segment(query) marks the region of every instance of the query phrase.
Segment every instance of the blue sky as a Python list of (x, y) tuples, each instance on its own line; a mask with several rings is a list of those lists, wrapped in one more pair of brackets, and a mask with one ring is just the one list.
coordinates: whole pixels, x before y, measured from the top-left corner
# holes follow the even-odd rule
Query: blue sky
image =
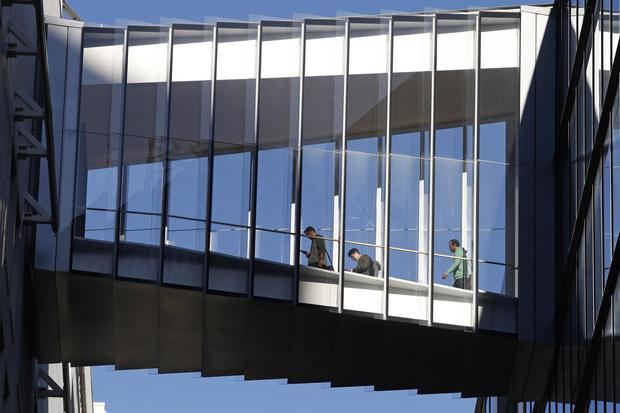
[[(395, 412), (446, 412), (473, 411), (475, 400), (458, 399), (458, 395), (421, 396), (409, 391), (387, 392), (375, 392), (370, 388), (331, 389), (328, 384), (286, 385), (284, 381), (257, 381), (247, 382), (240, 378), (204, 379), (192, 374), (158, 375), (152, 371), (114, 371), (112, 367), (93, 368), (94, 400), (106, 402), (108, 413), (120, 413), (141, 411), (154, 413), (175, 411), (190, 412), (214, 411), (221, 412), (341, 412), (345, 411), (368, 412), (388, 411)], [(420, 2), (413, 0), (318, 0), (312, 1), (252, 0), (203, 1), (117, 0), (98, 1), (88, 0), (70, 0), (71, 4), (83, 20), (94, 23), (123, 25), (132, 22), (158, 23), (173, 18), (202, 21), (209, 16), (220, 18), (244, 20), (258, 16), (264, 17), (287, 18), (309, 15), (329, 17), (344, 14), (372, 14), (390, 11), (417, 11), (431, 8), (436, 9), (476, 8), (515, 4), (516, 0), (508, 1), (478, 1), (475, 5), (465, 1), (447, 0)]]

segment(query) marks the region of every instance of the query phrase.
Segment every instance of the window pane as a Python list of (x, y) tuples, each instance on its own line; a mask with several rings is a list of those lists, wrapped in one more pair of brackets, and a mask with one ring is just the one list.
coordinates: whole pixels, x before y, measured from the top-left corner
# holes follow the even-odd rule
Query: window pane
[(237, 293), (247, 293), (249, 270), (248, 243), (249, 237), (251, 161), (254, 144), (254, 118), (255, 107), (257, 26), (238, 23), (225, 23), (217, 26), (217, 60), (215, 94), (216, 100), (214, 124), (215, 151), (213, 161), (212, 222), (208, 288)]
[(433, 246), (435, 255), (433, 259), (434, 271), (433, 321), (439, 323), (473, 326), (473, 312), (471, 286), (472, 269), (469, 261), (473, 248), (473, 177), (474, 167), (471, 161), (474, 155), (475, 69), (476, 19), (474, 15), (457, 14), (451, 15), (437, 15), (436, 30), (436, 66), (435, 109), (434, 212)]
[(169, 28), (128, 28), (128, 44), (127, 85), (124, 116), (122, 197), (118, 272), (119, 276), (155, 280), (159, 279), (160, 238), (163, 178), (163, 160), (167, 119), (167, 65)]
[(338, 306), (339, 276), (335, 271), (339, 271), (339, 245), (337, 241), (339, 234), (339, 191), (340, 145), (342, 130), (344, 73), (344, 21), (322, 21), (307, 21), (305, 28), (305, 56), (303, 100), (302, 147), (301, 231), (311, 226), (316, 230), (318, 239), (302, 236), (300, 248), (309, 254), (301, 257), (299, 279), (299, 301), (303, 303), (334, 307)]
[(164, 282), (196, 287), (201, 287), (204, 270), (206, 215), (210, 127), (213, 29), (209, 27), (200, 28), (194, 29), (173, 28), (172, 69), (172, 82), (170, 86), (170, 125), (169, 129), (167, 182), (168, 196), (164, 254)]
[(352, 268), (345, 275), (343, 307), (347, 309), (376, 313), (383, 313), (383, 274), (378, 268), (384, 261), (383, 239), (385, 192), (385, 144), (387, 113), (386, 99), (387, 95), (388, 40), (388, 21), (379, 19), (350, 21), (349, 36), (349, 67), (348, 80), (346, 140), (346, 187), (344, 233), (346, 242), (344, 246), (345, 254), (353, 248), (359, 249), (359, 256), (346, 257), (345, 267)]
[(122, 112), (123, 85), (122, 81), (124, 36), (122, 31), (110, 30), (84, 29), (83, 38), (83, 56), (78, 150), (76, 172), (75, 213), (72, 269), (109, 274), (114, 274), (114, 246), (116, 227), (117, 191), (119, 167), (119, 153)]

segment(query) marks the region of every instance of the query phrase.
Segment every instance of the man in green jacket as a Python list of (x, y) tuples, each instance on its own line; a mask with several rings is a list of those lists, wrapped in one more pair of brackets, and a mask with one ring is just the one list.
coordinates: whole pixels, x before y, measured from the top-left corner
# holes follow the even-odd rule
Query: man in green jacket
[(470, 280), (467, 263), (467, 251), (461, 246), (459, 241), (455, 239), (449, 240), (449, 248), (455, 257), (451, 265), (442, 276), (442, 279), (446, 279), (450, 275), (452, 275), (454, 280), (453, 287), (463, 289), (470, 289)]

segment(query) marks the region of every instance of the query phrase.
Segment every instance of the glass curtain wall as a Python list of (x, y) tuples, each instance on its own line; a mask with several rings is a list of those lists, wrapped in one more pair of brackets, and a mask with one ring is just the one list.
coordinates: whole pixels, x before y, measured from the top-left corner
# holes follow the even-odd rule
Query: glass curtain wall
[(388, 254), (389, 270), (389, 295), (388, 316), (428, 320), (428, 231), (430, 176), (430, 161), (431, 91), (433, 60), (433, 20), (429, 17), (394, 18), (393, 24), (390, 123), (390, 136), (391, 144), (389, 180), (389, 250)]
[(472, 282), (474, 278), (472, 256), (474, 249), (474, 164), (476, 103), (475, 98), (475, 80), (477, 61), (477, 16), (465, 14), (437, 14), (436, 19), (436, 61), (434, 139), (433, 256), (433, 322), (469, 326), (473, 326), (473, 305)]
[(160, 261), (163, 163), (166, 142), (167, 118), (167, 93), (169, 28), (151, 27), (131, 27), (127, 27), (127, 66), (124, 122), (123, 129), (120, 214), (118, 232), (118, 276), (151, 280), (159, 280)]
[(251, 291), (249, 287), (250, 256), (249, 251), (251, 209), (250, 194), (252, 163), (255, 146), (255, 123), (257, 64), (257, 25), (238, 23), (220, 23), (216, 26), (217, 34), (216, 74), (215, 81), (215, 103), (213, 125), (213, 151), (211, 207), (211, 223), (209, 249), (208, 289), (230, 293), (245, 294)]
[(169, 128), (168, 132), (165, 203), (163, 282), (194, 287), (202, 287), (205, 262), (206, 207), (208, 196), (209, 149), (211, 132), (211, 98), (213, 66), (213, 28), (209, 26), (183, 25), (173, 25), (172, 40), (172, 54), (169, 111)]
[[(428, 322), (473, 327), (476, 306), (483, 310), (491, 294), (516, 297), (515, 250), (515, 186), (519, 91), (519, 15), (487, 12), (326, 20), (311, 19), (301, 22), (219, 23), (215, 26), (175, 24), (172, 28), (130, 26), (126, 31), (85, 29), (79, 157), (77, 193), (73, 268), (220, 292), (261, 297)], [(590, 219), (593, 232), (604, 214), (603, 206)], [(590, 236), (588, 244), (598, 251), (602, 247)]]
[[(340, 146), (342, 133), (344, 84), (345, 21), (336, 20), (305, 20), (304, 74), (302, 116), (302, 147), (300, 228), (302, 232), (311, 226), (316, 232), (315, 237), (302, 236), (300, 248), (309, 255), (301, 257), (299, 273), (299, 303), (325, 306), (334, 308), (338, 306), (339, 277), (340, 266), (339, 243)], [(324, 242), (325, 253), (312, 255), (313, 241), (316, 252)]]
[(118, 176), (119, 174), (124, 84), (123, 73), (124, 30), (84, 28), (83, 35), (82, 67), (80, 101), (78, 153), (77, 159), (72, 254), (72, 270), (94, 272), (111, 275), (115, 272), (115, 239), (117, 215)]
[(255, 296), (287, 300), (292, 300), (294, 291), (293, 285), (295, 256), (299, 252), (294, 250), (295, 238), (295, 163), (297, 159), (297, 149), (299, 114), (299, 99), (301, 67), (301, 24), (296, 22), (261, 22), (261, 29), (258, 123), (255, 196), (256, 227), (254, 237), (254, 262), (253, 271)]
[(384, 274), (380, 266), (385, 262), (384, 228), (386, 173), (385, 164), (386, 147), (389, 41), (389, 23), (388, 19), (362, 18), (350, 18), (349, 22), (348, 55), (344, 148), (344, 206), (341, 212), (343, 229), (342, 255), (344, 274), (343, 309), (382, 314), (385, 310), (384, 301)]

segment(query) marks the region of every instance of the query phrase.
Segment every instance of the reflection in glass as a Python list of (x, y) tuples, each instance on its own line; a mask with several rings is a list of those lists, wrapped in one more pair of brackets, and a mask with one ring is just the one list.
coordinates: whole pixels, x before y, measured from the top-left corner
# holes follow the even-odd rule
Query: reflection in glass
[(389, 315), (423, 320), (428, 318), (428, 219), (430, 191), (430, 139), (431, 77), (433, 53), (432, 48), (432, 19), (420, 17), (393, 21), (393, 40), (391, 98), (391, 131), (389, 221), (389, 250), (387, 256), (389, 264)]
[(301, 27), (299, 23), (264, 22), (261, 26), (261, 43), (258, 136), (258, 166), (256, 188), (256, 214), (254, 294), (258, 296), (290, 300), (293, 293), (293, 267), (296, 251), (292, 251), (294, 240), (294, 167), (297, 156), (296, 150), (298, 133), (301, 36)]
[(211, 105), (213, 28), (196, 26), (190, 28), (173, 26), (172, 69), (170, 91), (170, 101), (167, 176), (167, 212), (164, 243), (164, 259), (163, 282), (172, 283), (201, 288), (204, 270), (206, 221), (207, 187), (209, 162), (208, 153), (211, 127), (210, 116)]
[(129, 28), (127, 36), (128, 40), (127, 65), (127, 84), (124, 121), (122, 191), (119, 237), (118, 276), (126, 277), (157, 280), (159, 275), (162, 195), (163, 181), (163, 162), (165, 147), (167, 96), (167, 65), (169, 29), (156, 27), (144, 28)]
[(471, 291), (472, 271), (470, 262), (473, 251), (474, 181), (474, 160), (475, 81), (476, 55), (475, 51), (477, 22), (475, 15), (456, 14), (452, 15), (436, 15), (436, 65), (434, 154), (434, 192), (433, 267), (433, 322), (469, 326), (473, 326), (473, 295)]
[[(299, 303), (338, 307), (339, 276), (336, 272), (340, 269), (339, 244), (337, 240), (339, 235), (339, 186), (340, 146), (342, 131), (345, 29), (344, 22), (324, 20), (317, 21), (307, 20), (305, 27), (305, 59), (303, 93), (301, 200), (301, 232), (311, 225), (324, 239), (326, 251), (325, 265), (333, 267), (334, 271), (307, 266), (308, 260), (303, 255), (300, 259), (299, 284)], [(302, 250), (311, 252), (311, 239), (302, 235), (300, 246)]]
[[(343, 309), (375, 313), (383, 313), (383, 272), (378, 269), (384, 261), (384, 246), (385, 166), (387, 110), (388, 33), (388, 21), (379, 19), (362, 19), (349, 22), (349, 57), (347, 99), (345, 194), (344, 234), (343, 257), (346, 261), (345, 267), (352, 271), (345, 271)], [(379, 263), (366, 275), (352, 272), (357, 265), (363, 265), (364, 260)], [(348, 252), (355, 247), (362, 256), (356, 263), (348, 257)]]
[(254, 131), (257, 60), (257, 26), (253, 24), (229, 23), (222, 23), (217, 25), (217, 59), (215, 93), (214, 143), (212, 200), (208, 289), (244, 294), (248, 294), (248, 286), (250, 263), (248, 254), (250, 231), (250, 188), (252, 157), (254, 145)]
[(80, 104), (80, 117), (75, 196), (75, 213), (72, 269), (76, 270), (102, 273), (112, 275), (114, 271), (114, 248), (117, 214), (117, 189), (119, 169), (119, 153), (122, 112), (123, 84), (123, 32), (119, 30), (86, 28), (83, 34), (83, 56)]

